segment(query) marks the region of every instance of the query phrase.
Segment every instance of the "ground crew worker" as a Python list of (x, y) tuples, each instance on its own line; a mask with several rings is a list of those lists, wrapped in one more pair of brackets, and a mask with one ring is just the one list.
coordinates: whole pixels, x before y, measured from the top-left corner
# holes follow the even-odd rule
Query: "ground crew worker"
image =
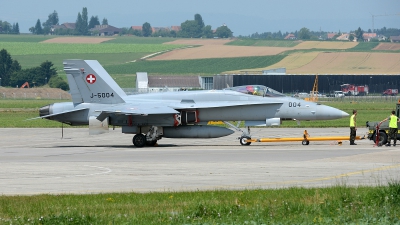
[(353, 110), (353, 114), (350, 118), (350, 145), (358, 145), (355, 142), (356, 132), (357, 128), (356, 124), (356, 120), (357, 110)]
[(395, 111), (392, 111), (390, 116), (387, 118), (386, 118), (379, 123), (382, 123), (388, 120), (389, 120), (389, 128), (388, 141), (386, 145), (387, 146), (391, 146), (391, 139), (393, 139), (393, 146), (396, 146), (397, 139), (398, 127), (397, 123), (400, 122), (399, 118), (395, 115)]

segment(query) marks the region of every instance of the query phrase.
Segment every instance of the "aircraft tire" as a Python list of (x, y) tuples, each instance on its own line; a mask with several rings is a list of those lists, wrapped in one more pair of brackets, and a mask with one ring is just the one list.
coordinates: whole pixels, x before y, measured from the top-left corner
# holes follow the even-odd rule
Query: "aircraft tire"
[(146, 144), (146, 139), (145, 135), (141, 134), (136, 134), (133, 138), (132, 140), (133, 144), (137, 147), (144, 147)]
[(251, 143), (252, 142), (248, 142), (245, 140), (249, 139), (245, 137), (241, 137), (240, 140), (240, 144), (243, 145), (250, 145)]
[(303, 140), (302, 143), (302, 145), (309, 145), (309, 141)]

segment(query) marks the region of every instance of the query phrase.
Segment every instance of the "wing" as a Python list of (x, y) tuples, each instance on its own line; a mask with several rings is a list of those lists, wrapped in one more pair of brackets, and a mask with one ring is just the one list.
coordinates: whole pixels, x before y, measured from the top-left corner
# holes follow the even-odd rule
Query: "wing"
[(96, 112), (101, 112), (97, 118), (99, 121), (103, 121), (107, 116), (111, 114), (124, 115), (136, 115), (145, 116), (149, 115), (166, 114), (173, 114), (180, 113), (171, 107), (159, 104), (151, 103), (147, 103), (145, 104), (140, 104), (136, 105), (130, 104), (117, 105), (100, 110), (96, 110)]

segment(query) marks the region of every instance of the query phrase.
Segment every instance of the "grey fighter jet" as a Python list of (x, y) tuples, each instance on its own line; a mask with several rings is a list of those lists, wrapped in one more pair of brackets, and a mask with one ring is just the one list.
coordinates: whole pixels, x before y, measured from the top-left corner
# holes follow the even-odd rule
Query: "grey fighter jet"
[[(72, 125), (89, 125), (89, 134), (99, 134), (108, 132), (109, 126), (118, 126), (122, 127), (122, 133), (134, 134), (132, 142), (136, 147), (151, 146), (163, 137), (170, 138), (216, 138), (232, 134), (236, 130), (242, 131), (240, 140), (242, 145), (249, 144), (245, 140), (251, 137), (249, 130), (243, 130), (226, 121), (245, 121), (245, 126), (266, 125), (264, 126), (280, 125), (282, 119), (311, 120), (327, 120), (343, 118), (349, 115), (345, 112), (331, 107), (286, 96), (270, 88), (260, 85), (251, 85), (235, 87), (222, 90), (210, 90), (175, 92), (150, 93), (133, 95), (127, 95), (96, 60), (64, 60), (64, 67), (67, 77), (73, 102), (55, 103), (41, 107), (39, 111), (41, 118), (53, 120)], [(218, 126), (207, 125), (208, 121), (224, 121), (235, 130)]]

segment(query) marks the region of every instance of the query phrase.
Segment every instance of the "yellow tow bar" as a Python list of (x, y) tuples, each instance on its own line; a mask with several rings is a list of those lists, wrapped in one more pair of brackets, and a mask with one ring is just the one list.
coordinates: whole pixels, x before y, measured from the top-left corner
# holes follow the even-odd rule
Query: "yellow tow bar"
[[(338, 144), (341, 145), (343, 140), (348, 140), (351, 138), (348, 136), (328, 136), (312, 137), (308, 134), (307, 130), (305, 130), (303, 136), (304, 137), (294, 138), (268, 138), (252, 139), (248, 139), (244, 137), (240, 137), (240, 143), (243, 145), (249, 145), (253, 142), (290, 142), (301, 141), (303, 146), (304, 145), (309, 145), (310, 141), (338, 141)], [(366, 138), (364, 137), (357, 136), (356, 135), (355, 140), (360, 140)]]

